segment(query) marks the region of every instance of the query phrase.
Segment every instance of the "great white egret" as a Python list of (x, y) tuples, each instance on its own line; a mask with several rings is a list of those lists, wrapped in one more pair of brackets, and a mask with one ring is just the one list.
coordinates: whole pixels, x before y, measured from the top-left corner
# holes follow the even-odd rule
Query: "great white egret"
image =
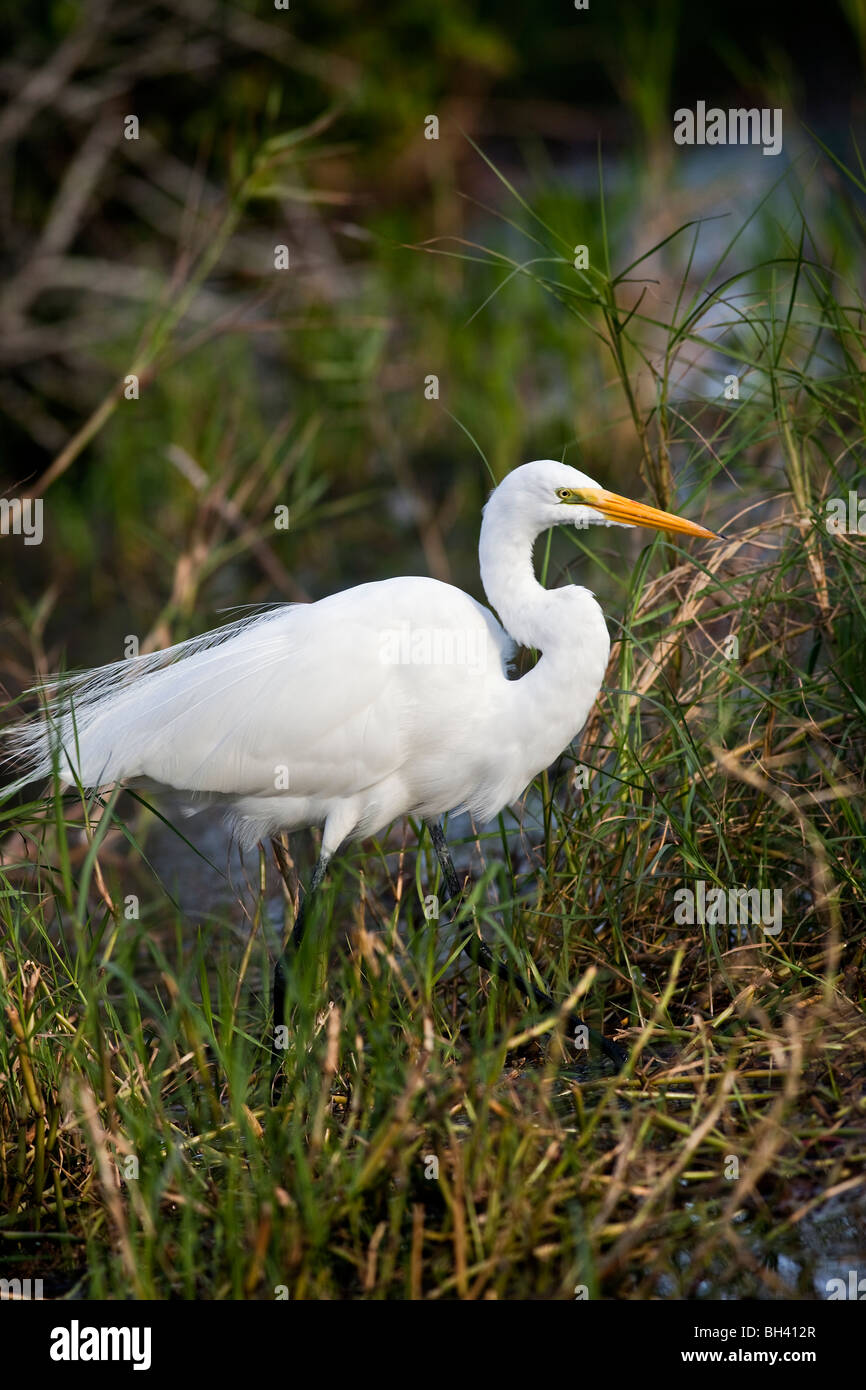
[[(56, 762), (63, 779), (90, 788), (141, 781), (180, 791), (191, 809), (222, 803), (240, 844), (250, 845), (282, 831), (321, 825), (323, 841), (310, 892), (319, 885), (331, 858), (347, 839), (375, 834), (409, 813), (428, 822), (451, 898), (461, 890), (439, 821), (446, 812), (467, 810), (482, 824), (520, 796), (534, 777), (551, 764), (579, 732), (601, 687), (611, 646), (604, 616), (592, 593), (575, 584), (548, 591), (535, 578), (532, 556), (535, 537), (555, 525), (638, 525), (716, 540), (714, 533), (691, 521), (611, 493), (580, 471), (556, 461), (540, 460), (516, 468), (495, 488), (484, 509), (479, 548), (481, 580), (494, 614), (461, 590), (427, 577), (400, 577), (360, 585), (312, 603), (281, 606), (161, 651), (60, 679), (40, 718), (10, 731), (12, 749), (29, 767), (19, 783), (50, 773)], [(536, 665), (519, 679), (510, 679), (509, 664), (517, 644), (541, 651)], [(275, 1022), (284, 1019), (285, 958), (275, 977)], [(470, 951), (488, 970), (509, 974), (477, 940)], [(526, 991), (552, 1010), (551, 999), (518, 976)], [(621, 1050), (604, 1038), (604, 1049), (619, 1062)], [(292, 933), (296, 945), (303, 930), (303, 910)]]

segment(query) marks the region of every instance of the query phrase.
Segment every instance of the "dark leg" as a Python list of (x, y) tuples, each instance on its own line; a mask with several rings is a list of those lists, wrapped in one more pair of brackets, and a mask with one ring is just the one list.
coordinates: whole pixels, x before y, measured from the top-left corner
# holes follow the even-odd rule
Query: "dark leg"
[[(276, 960), (273, 979), (273, 1013), (275, 1036), (277, 1027), (285, 1023), (286, 986), (289, 956), (299, 950), (304, 934), (308, 909), (325, 876), (330, 857), (322, 852), (311, 879), (309, 892), (301, 896), (295, 921), (289, 938)], [(272, 845), (278, 868), (286, 881), (287, 865), (282, 844), (274, 839)], [(282, 1050), (274, 1046), (274, 1076), (279, 1068)]]
[[(517, 980), (527, 997), (532, 998), (545, 1012), (554, 1012), (557, 1008), (552, 998), (517, 971), (512, 971), (506, 963), (495, 959), (486, 945), (474, 932), (464, 950), (474, 962), (491, 974), (507, 982)], [(450, 901), (461, 895), (460, 882), (453, 863), (441, 823), (432, 821), (426, 823), (441, 869)], [(611, 1058), (619, 1070), (626, 1063), (627, 1055), (615, 1042), (585, 1024), (577, 1016), (572, 1016), (569, 1023), (575, 1027), (586, 1027), (589, 1036), (598, 1043), (605, 1055)]]

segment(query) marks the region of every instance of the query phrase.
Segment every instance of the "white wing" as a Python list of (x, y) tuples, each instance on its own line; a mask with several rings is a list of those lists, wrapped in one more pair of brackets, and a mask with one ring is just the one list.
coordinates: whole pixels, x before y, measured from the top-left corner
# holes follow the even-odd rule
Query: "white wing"
[(124, 661), (62, 680), (50, 705), (48, 722), (34, 721), (9, 732), (12, 748), (32, 766), (28, 777), (47, 775), (57, 748), (61, 774), (91, 787), (140, 778), (195, 794), (246, 797), (288, 795), (323, 800), (351, 796), (388, 778), (408, 762), (421, 703), (433, 706), (450, 689), (466, 696), (459, 671), (420, 668), (404, 661), (406, 646), (421, 631), (469, 636), (473, 664), (480, 653), (501, 672), (511, 644), (490, 613), (456, 588), (423, 578), (403, 578), (357, 587), (310, 605), (292, 605), (244, 620), (159, 653)]

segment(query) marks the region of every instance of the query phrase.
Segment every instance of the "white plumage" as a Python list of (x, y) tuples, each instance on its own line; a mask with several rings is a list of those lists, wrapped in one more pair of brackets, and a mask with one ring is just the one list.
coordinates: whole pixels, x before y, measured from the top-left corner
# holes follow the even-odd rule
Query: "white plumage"
[[(556, 524), (645, 524), (711, 537), (703, 527), (610, 494), (576, 469), (546, 459), (527, 464), (506, 476), (485, 507), (480, 542), (481, 581), (498, 618), (462, 591), (429, 578), (405, 577), (361, 585), (311, 604), (282, 606), (163, 651), (61, 679), (43, 717), (9, 731), (10, 748), (28, 767), (18, 784), (49, 774), (56, 758), (62, 778), (93, 788), (119, 782), (147, 782), (182, 792), (190, 809), (222, 802), (238, 839), (248, 845), (282, 829), (324, 825), (322, 853), (325, 860), (348, 838), (378, 832), (403, 813), (430, 819), (465, 808), (483, 823), (515, 798), (578, 734), (601, 687), (610, 648), (602, 611), (588, 590), (573, 585), (548, 592), (535, 580), (531, 552), (536, 535)], [(537, 664), (519, 680), (509, 679), (509, 661), (516, 642), (541, 651)]]

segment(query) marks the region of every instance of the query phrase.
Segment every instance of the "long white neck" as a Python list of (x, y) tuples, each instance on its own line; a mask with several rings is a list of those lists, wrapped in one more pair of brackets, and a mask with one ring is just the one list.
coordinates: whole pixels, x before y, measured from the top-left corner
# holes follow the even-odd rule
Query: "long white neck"
[(533, 547), (538, 532), (528, 518), (502, 507), (499, 491), (493, 493), (484, 510), (479, 543), (479, 561), (482, 584), (489, 602), (497, 612), (503, 626), (518, 643), (527, 647), (540, 646), (539, 631), (544, 626), (550, 595), (537, 581), (533, 567)]
[(543, 655), (533, 669), (513, 684), (515, 701), (524, 706), (528, 738), (539, 730), (539, 758), (543, 758), (548, 747), (562, 739), (548, 761), (557, 755), (581, 728), (601, 687), (611, 646), (603, 614), (592, 593), (576, 585), (548, 591), (535, 578), (532, 556), (534, 541), (542, 528), (518, 511), (497, 490), (485, 506), (479, 545), (479, 559), (483, 588), (505, 629), (520, 645), (539, 649)]

